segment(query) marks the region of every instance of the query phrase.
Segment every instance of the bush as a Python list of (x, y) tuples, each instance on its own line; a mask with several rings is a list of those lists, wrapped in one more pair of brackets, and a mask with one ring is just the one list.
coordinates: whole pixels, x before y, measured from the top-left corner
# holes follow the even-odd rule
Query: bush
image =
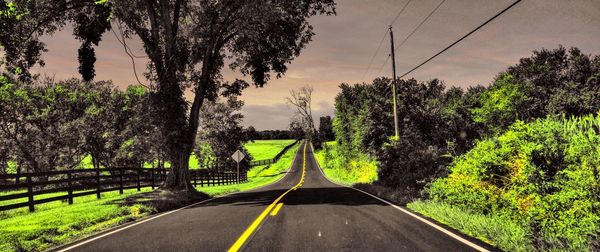
[(341, 155), (336, 142), (332, 141), (323, 143), (323, 149), (316, 152), (316, 156), (326, 175), (331, 179), (339, 183), (350, 185), (360, 183), (368, 184), (377, 180), (377, 162), (368, 155), (364, 154), (348, 158), (348, 155)]
[(500, 136), (480, 141), (471, 151), (455, 159), (448, 177), (439, 179), (432, 183), (428, 190), (431, 200), (469, 209), (477, 213), (504, 216), (512, 219), (528, 229), (534, 247), (544, 250), (553, 249), (563, 249), (590, 250), (600, 222), (600, 116), (587, 116), (582, 118), (567, 119), (540, 119), (528, 124), (518, 121)]

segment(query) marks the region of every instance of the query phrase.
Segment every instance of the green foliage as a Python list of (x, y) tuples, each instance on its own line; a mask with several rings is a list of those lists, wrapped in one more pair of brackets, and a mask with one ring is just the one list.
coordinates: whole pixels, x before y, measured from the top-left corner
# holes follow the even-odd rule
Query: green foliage
[(520, 114), (526, 112), (521, 109), (529, 102), (526, 92), (531, 88), (524, 84), (517, 83), (514, 77), (508, 73), (504, 73), (497, 77), (493, 85), (485, 92), (480, 97), (480, 106), (472, 109), (473, 119), (475, 122), (484, 124), (491, 128), (492, 131), (498, 131), (505, 128), (518, 119), (526, 118), (527, 114)]
[(509, 67), (507, 71), (500, 74), (488, 89), (479, 98), (480, 107), (472, 109), (474, 121), (483, 124), (487, 134), (500, 133), (508, 128), (515, 120), (529, 121), (539, 118), (544, 118), (548, 115), (555, 116), (581, 116), (600, 112), (600, 56), (592, 56), (583, 54), (579, 49), (575, 48), (566, 49), (562, 46), (553, 50), (542, 49), (534, 52), (532, 56), (520, 60), (519, 64)]
[(0, 121), (2, 125), (0, 129), (0, 172), (4, 172), (7, 162), (15, 162), (19, 164), (19, 169), (34, 171), (43, 171), (59, 169), (72, 169), (80, 166), (81, 160), (89, 155), (91, 167), (138, 166), (144, 161), (150, 161), (156, 159), (164, 159), (164, 152), (160, 144), (161, 135), (153, 124), (151, 106), (148, 106), (147, 94), (143, 87), (130, 86), (126, 92), (113, 89), (110, 83), (104, 82), (89, 83), (72, 79), (55, 83), (49, 81), (30, 84), (11, 80), (5, 77), (0, 80)]
[[(197, 136), (196, 146), (195, 150), (196, 156), (201, 157), (201, 162), (213, 165), (218, 165), (219, 169), (229, 169), (231, 170), (235, 168), (235, 164), (229, 157), (237, 150), (241, 150), (248, 154), (243, 144), (249, 140), (245, 131), (241, 125), (244, 116), (240, 112), (244, 103), (236, 98), (238, 96), (230, 96), (225, 99), (209, 102), (202, 107), (202, 114), (200, 122), (201, 126)], [(249, 161), (253, 158), (251, 154), (240, 163), (240, 167), (243, 171), (249, 169)]]
[(600, 226), (600, 175), (600, 116), (587, 116), (582, 118), (564, 119), (541, 119), (528, 124), (519, 121), (510, 127), (508, 131), (498, 137), (482, 140), (472, 150), (456, 159), (451, 167), (449, 176), (434, 181), (428, 191), (432, 200), (470, 209), (474, 213), (502, 216), (509, 218), (528, 229), (528, 235), (532, 236), (533, 246), (539, 249), (589, 249), (591, 239)]
[(326, 176), (330, 179), (340, 184), (351, 185), (359, 183), (366, 184), (370, 184), (377, 180), (377, 162), (365, 154), (359, 155), (350, 159), (345, 159), (344, 156), (339, 154), (338, 149), (338, 144), (334, 141), (329, 142), (324, 142), (322, 150), (315, 150), (315, 156)]

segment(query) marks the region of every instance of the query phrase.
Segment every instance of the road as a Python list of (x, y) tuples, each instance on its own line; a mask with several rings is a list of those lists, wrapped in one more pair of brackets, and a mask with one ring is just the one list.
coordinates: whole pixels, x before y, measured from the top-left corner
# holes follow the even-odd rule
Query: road
[(69, 251), (223, 251), (239, 249), (245, 251), (471, 251), (475, 249), (426, 223), (386, 203), (359, 191), (331, 183), (322, 174), (314, 158), (310, 147), (301, 146), (295, 157), (292, 167), (282, 179), (268, 186), (215, 199), (96, 237), (91, 238), (68, 248)]

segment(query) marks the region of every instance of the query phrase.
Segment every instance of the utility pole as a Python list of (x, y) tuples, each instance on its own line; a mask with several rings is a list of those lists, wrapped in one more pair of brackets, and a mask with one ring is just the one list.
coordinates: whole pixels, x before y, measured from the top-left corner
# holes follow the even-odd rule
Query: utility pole
[(393, 78), (392, 82), (393, 104), (394, 123), (395, 129), (395, 135), (396, 139), (399, 139), (398, 120), (397, 112), (396, 95), (396, 74), (395, 59), (394, 38), (392, 28), (390, 25), (389, 29), (390, 33), (391, 45), (391, 56), (392, 60)]

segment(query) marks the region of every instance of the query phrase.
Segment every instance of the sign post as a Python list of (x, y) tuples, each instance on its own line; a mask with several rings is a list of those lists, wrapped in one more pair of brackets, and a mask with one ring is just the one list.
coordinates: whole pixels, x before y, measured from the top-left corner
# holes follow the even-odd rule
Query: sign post
[(240, 177), (239, 164), (241, 160), (245, 157), (245, 154), (239, 150), (237, 150), (237, 151), (233, 153), (232, 157), (235, 162), (236, 160), (237, 166), (237, 183), (239, 186), (240, 182)]

